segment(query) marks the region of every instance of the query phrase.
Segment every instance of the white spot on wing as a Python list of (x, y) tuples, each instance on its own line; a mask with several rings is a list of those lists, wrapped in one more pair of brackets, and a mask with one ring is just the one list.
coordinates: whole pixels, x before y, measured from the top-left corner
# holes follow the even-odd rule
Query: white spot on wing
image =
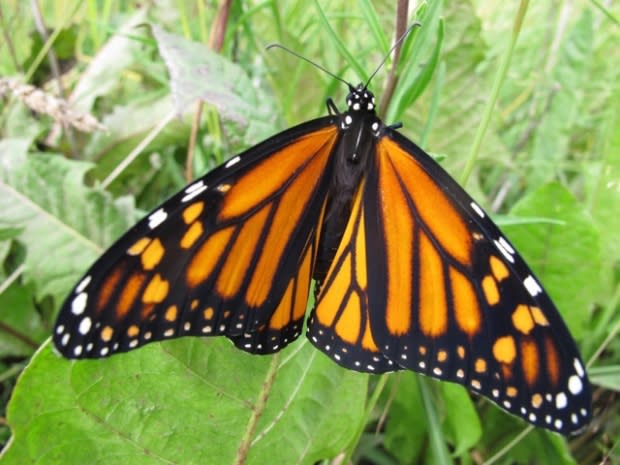
[(582, 378), (583, 377), (585, 373), (582, 365), (579, 360), (575, 358), (573, 364), (578, 376)]
[(228, 168), (232, 167), (233, 166), (239, 162), (241, 160), (239, 156), (235, 156), (227, 162), (226, 161), (225, 167)]
[(90, 331), (92, 324), (92, 320), (88, 317), (84, 317), (86, 318), (83, 318), (79, 325), (78, 332), (79, 330), (80, 334), (85, 335)]
[(166, 220), (168, 215), (167, 214), (163, 208), (160, 208), (154, 212), (148, 217), (148, 221), (149, 221), (148, 225), (150, 229), (154, 229), (161, 224)]
[(89, 274), (88, 276), (84, 277), (80, 283), (76, 286), (75, 292), (78, 294), (82, 292), (88, 285), (91, 281), (91, 277)]
[(61, 334), (64, 330), (64, 325), (59, 325), (56, 329), (56, 334)]
[(70, 338), (70, 334), (68, 333), (66, 333), (61, 340), (61, 344), (62, 346), (66, 346), (68, 343)]
[(505, 248), (504, 247), (501, 242), (501, 237), (500, 240), (494, 240), (494, 243), (497, 248), (501, 253), (510, 263), (514, 263), (514, 258), (509, 251)]
[(561, 409), (565, 408), (567, 405), (567, 396), (562, 392), (561, 392), (556, 395), (555, 404), (556, 404), (556, 408)]
[(577, 375), (573, 375), (569, 377), (568, 384), (568, 388), (570, 392), (574, 395), (578, 394), (582, 391), (583, 385), (581, 380)]
[(499, 239), (499, 243), (511, 254), (514, 254), (515, 252), (515, 251), (504, 237), (500, 237)]
[(186, 195), (181, 199), (181, 203), (185, 203), (191, 200), (203, 192), (207, 189), (207, 187), (202, 180), (200, 180), (186, 188), (185, 191)]
[(558, 430), (562, 428), (563, 423), (560, 419), (556, 419), (554, 423), (555, 428), (558, 429)]
[[(471, 208), (482, 218), (486, 217), (485, 216), (484, 212), (481, 208), (481, 207), (476, 204), (476, 203), (472, 201), (470, 204)], [(501, 241), (501, 238), (500, 239)]]
[(75, 345), (74, 352), (75, 356), (80, 356), (82, 352), (82, 347), (81, 345), (77, 345), (76, 347)]
[(531, 274), (526, 278), (525, 278), (523, 282), (524, 286), (531, 296), (535, 296), (542, 292), (542, 288), (534, 278)]
[(73, 314), (78, 315), (82, 314), (85, 309), (87, 301), (87, 294), (83, 292), (79, 294), (73, 299), (73, 300), (71, 304), (71, 310)]

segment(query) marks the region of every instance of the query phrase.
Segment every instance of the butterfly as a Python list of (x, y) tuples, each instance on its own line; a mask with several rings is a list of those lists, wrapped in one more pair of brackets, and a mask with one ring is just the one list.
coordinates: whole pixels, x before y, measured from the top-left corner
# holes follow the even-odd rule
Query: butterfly
[(486, 213), (426, 152), (398, 132), (399, 125), (386, 125), (377, 117), (375, 99), (367, 84), (348, 85), (347, 110), (341, 113), (331, 99), (327, 100), (328, 115), (283, 131), (225, 162), (164, 202), (122, 236), (91, 267), (71, 292), (60, 310), (53, 335), (54, 346), (69, 359), (98, 358), (134, 349), (148, 343), (183, 336), (227, 336), (239, 349), (256, 354), (275, 353), (296, 340), (303, 330), (308, 299), (314, 279), (315, 303), (307, 320), (307, 335), (313, 345), (343, 367), (361, 372), (382, 373), (406, 369), (465, 386), (532, 424), (565, 434), (584, 428), (591, 416), (591, 395), (586, 371), (574, 342), (552, 301), (528, 266)]

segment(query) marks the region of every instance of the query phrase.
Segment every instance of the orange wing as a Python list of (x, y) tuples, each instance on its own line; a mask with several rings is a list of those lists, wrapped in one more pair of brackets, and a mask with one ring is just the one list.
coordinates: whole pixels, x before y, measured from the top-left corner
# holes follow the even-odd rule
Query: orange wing
[(406, 138), (388, 128), (377, 142), (374, 162), (357, 194), (351, 217), (335, 259), (327, 275), (309, 325), (309, 337), (315, 345), (343, 366), (360, 371), (377, 372), (406, 368), (443, 380), (457, 382), (489, 398), (508, 411), (532, 423), (564, 433), (575, 431), (587, 423), (590, 415), (590, 394), (587, 376), (575, 345), (556, 308), (522, 259), (480, 207), (426, 154)]
[(255, 353), (269, 353), (279, 350), (299, 336), (303, 322), (332, 167), (332, 153), (339, 133), (328, 117), (286, 131), (232, 159), (168, 200), (130, 230), (95, 263), (69, 296), (60, 312), (54, 335), (55, 346), (65, 356), (71, 358), (95, 358), (129, 350), (149, 342), (186, 335), (226, 335), (241, 349)]

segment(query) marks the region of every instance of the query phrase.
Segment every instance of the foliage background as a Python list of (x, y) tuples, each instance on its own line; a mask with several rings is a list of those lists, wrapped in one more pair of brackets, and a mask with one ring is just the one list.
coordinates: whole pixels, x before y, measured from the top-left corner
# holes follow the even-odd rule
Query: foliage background
[[(568, 441), (548, 432), (524, 430), (524, 424), (455, 386), (423, 381), (409, 372), (378, 379), (340, 369), (302, 340), (274, 359), (252, 357), (231, 349), (225, 341), (191, 339), (154, 344), (134, 353), (95, 362), (70, 363), (55, 356), (47, 342), (59, 304), (92, 260), (140, 217), (192, 179), (241, 150), (290, 125), (324, 114), (327, 95), (340, 104), (347, 89), (305, 62), (278, 51), (265, 52), (266, 44), (279, 41), (355, 84), (375, 68), (391, 44), (397, 14), (393, 1), (233, 1), (226, 21), (218, 21), (218, 2), (162, 1), (155, 2), (50, 0), (29, 3), (9, 0), (1, 4), (0, 77), (19, 77), (55, 96), (60, 84), (73, 109), (94, 114), (108, 129), (84, 135), (32, 110), (8, 91), (0, 102), (0, 369), (2, 463), (311, 463), (349, 459), (359, 464), (466, 463), (620, 463), (619, 349), (620, 177), (620, 4), (547, 0), (530, 3), (497, 101), (490, 91), (510, 42), (519, 3), (476, 0), (410, 5), (409, 23), (417, 16), (424, 24), (405, 44), (397, 68), (399, 79), (385, 121), (403, 121), (403, 132), (435, 155), (458, 180), (470, 158), (476, 162), (465, 187), (495, 218), (529, 262), (557, 304), (588, 361), (594, 387), (595, 418), (586, 433)], [(480, 151), (471, 150), (488, 105), (495, 105)], [(198, 95), (207, 101), (195, 136), (190, 135)], [(372, 81), (381, 100), (390, 70), (390, 62)], [(119, 176), (109, 177), (141, 142), (140, 153)], [(221, 58), (207, 49), (222, 37)], [(49, 63), (50, 51), (57, 58), (57, 69)]]

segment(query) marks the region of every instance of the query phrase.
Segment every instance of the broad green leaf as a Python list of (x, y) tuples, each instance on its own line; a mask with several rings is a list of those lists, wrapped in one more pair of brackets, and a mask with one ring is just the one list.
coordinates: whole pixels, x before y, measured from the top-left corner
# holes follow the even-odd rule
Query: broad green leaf
[[(260, 414), (258, 423), (251, 436), (246, 464), (285, 463), (312, 464), (319, 460), (336, 456), (351, 438), (362, 418), (367, 376), (342, 369), (304, 340), (282, 351), (273, 385), (269, 387), (267, 379), (271, 358), (251, 355), (238, 350), (223, 338), (212, 339), (187, 338), (150, 345), (134, 352), (100, 360), (73, 362), (59, 358), (47, 345), (38, 353), (19, 379), (8, 410), (8, 421), (15, 436), (4, 456), (3, 465), (87, 464), (234, 464), (239, 457), (242, 438), (248, 434), (253, 414)], [(267, 397), (264, 411), (257, 411), (259, 398)]]
[[(389, 383), (393, 386), (396, 382), (396, 395), (392, 403), (385, 430), (385, 439), (384, 444), (387, 450), (398, 459), (399, 463), (417, 463), (423, 451), (427, 434), (427, 425), (424, 419), (423, 406), (418, 385), (417, 375), (411, 372), (402, 372), (393, 376)], [(385, 391), (390, 392), (394, 387), (390, 387)]]
[[(114, 170), (124, 159), (144, 138), (162, 120), (174, 109), (171, 97), (167, 95), (150, 94), (140, 101), (117, 107), (102, 120), (107, 129), (107, 132), (98, 132), (91, 137), (84, 151), (84, 158), (97, 163), (91, 173), (96, 179), (102, 180)], [(110, 190), (117, 194), (133, 192), (152, 176), (157, 167), (150, 158), (151, 153), (165, 153), (166, 148), (186, 144), (190, 128), (189, 115), (182, 119), (173, 119), (144, 149), (140, 156), (130, 164), (112, 184)]]
[(592, 54), (593, 40), (593, 19), (591, 10), (585, 9), (580, 19), (571, 32), (564, 40), (558, 53), (557, 63), (552, 70), (550, 88), (556, 88), (550, 91), (549, 100), (547, 105), (548, 109), (536, 126), (530, 157), (533, 169), (529, 171), (530, 181), (533, 185), (540, 184), (553, 179), (562, 168), (567, 154), (571, 137), (572, 129), (578, 121), (582, 100), (582, 95), (579, 91), (587, 77), (585, 72)]
[(32, 286), (24, 286), (14, 283), (0, 294), (0, 322), (3, 326), (0, 330), (0, 357), (20, 357), (32, 355), (37, 346), (47, 338), (48, 332), (34, 306), (34, 299)]
[(158, 44), (159, 50), (170, 74), (170, 87), (176, 111), (181, 114), (194, 110), (194, 104), (200, 99), (215, 106), (224, 120), (230, 124), (228, 128), (229, 136), (239, 138), (234, 143), (248, 145), (256, 143), (272, 134), (274, 122), (273, 102), (254, 85), (243, 69), (226, 58), (210, 50), (206, 45), (188, 41), (179, 35), (169, 33), (153, 24), (152, 31)]
[(560, 184), (553, 183), (546, 185), (526, 196), (513, 207), (511, 213), (518, 216), (542, 216), (556, 221), (517, 226), (506, 225), (503, 229), (534, 271), (560, 311), (575, 338), (580, 339), (590, 316), (593, 303), (597, 300), (601, 279), (601, 257), (600, 238), (591, 218), (583, 209), (569, 191)]
[(85, 173), (90, 169), (91, 164), (68, 160), (61, 156), (48, 154), (26, 155), (23, 151), (13, 150), (17, 143), (11, 140), (0, 141), (0, 210), (2, 214), (3, 225), (23, 229), (18, 239), (26, 248), (25, 273), (26, 280), (35, 284), (38, 298), (50, 295), (58, 301), (62, 299), (86, 268), (101, 252), (101, 246), (108, 244), (134, 221), (133, 217), (120, 209), (122, 202), (113, 202), (106, 193), (85, 187), (82, 182)]
[(457, 457), (462, 455), (472, 448), (480, 441), (482, 434), (482, 430), (479, 417), (474, 406), (470, 396), (465, 388), (453, 383), (440, 383), (445, 413), (444, 428), (446, 435), (450, 438), (454, 445), (453, 455)]
[(78, 81), (71, 95), (70, 100), (73, 108), (86, 112), (90, 112), (96, 99), (101, 96), (112, 93), (114, 89), (121, 85), (123, 74), (144, 55), (143, 45), (137, 38), (145, 35), (145, 29), (139, 27), (145, 20), (146, 9), (137, 9), (135, 13), (128, 17), (115, 33), (98, 52), (90, 62), (85, 71), (81, 73)]

